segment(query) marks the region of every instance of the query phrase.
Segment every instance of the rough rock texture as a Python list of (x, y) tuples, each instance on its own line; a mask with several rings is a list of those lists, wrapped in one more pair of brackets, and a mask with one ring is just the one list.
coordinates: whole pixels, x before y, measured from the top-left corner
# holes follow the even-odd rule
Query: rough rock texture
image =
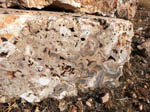
[(29, 8), (36, 8), (40, 9), (45, 7), (48, 6), (52, 5), (66, 9), (73, 10), (73, 11), (77, 11), (89, 13), (96, 13), (100, 14), (104, 16), (109, 16), (113, 17), (116, 16), (120, 18), (124, 18), (129, 19), (133, 18), (135, 14), (138, 0), (0, 0), (0, 3), (2, 7), (8, 7), (17, 6)]
[(128, 21), (123, 20), (104, 17), (92, 16), (77, 14), (73, 14), (50, 12), (38, 12), (18, 10), (7, 10), (7, 15), (5, 10), (1, 8), (0, 17), (0, 102), (8, 102), (12, 98), (16, 97), (20, 97), (30, 102), (38, 102), (45, 98), (49, 96), (53, 98), (60, 99), (64, 98), (66, 96), (72, 96), (77, 95), (79, 89), (84, 92), (97, 87), (101, 87), (107, 84), (115, 85), (119, 76), (122, 74), (122, 68), (124, 63), (128, 61), (131, 49), (130, 45), (133, 34), (133, 28), (132, 24)]

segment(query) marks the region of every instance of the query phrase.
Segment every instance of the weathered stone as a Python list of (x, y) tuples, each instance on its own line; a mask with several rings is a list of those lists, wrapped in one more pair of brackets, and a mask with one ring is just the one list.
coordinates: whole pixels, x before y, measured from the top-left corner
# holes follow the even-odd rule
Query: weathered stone
[(6, 7), (18, 6), (22, 7), (31, 8), (36, 8), (40, 9), (51, 5), (67, 9), (75, 11), (77, 11), (89, 13), (96, 13), (100, 14), (104, 16), (112, 16), (112, 17), (116, 16), (120, 18), (123, 18), (130, 19), (134, 17), (136, 11), (137, 3), (138, 0), (7, 0), (1, 0), (1, 6)]
[[(114, 17), (116, 16), (120, 18), (132, 19), (134, 16), (135, 15), (137, 6), (138, 0), (56, 0), (56, 3), (54, 2), (54, 6), (56, 4), (56, 5), (60, 7), (67, 8), (65, 9), (69, 8), (63, 5), (60, 5), (62, 4), (60, 3), (65, 4), (75, 7), (77, 9), (73, 9), (81, 12), (91, 13), (93, 13), (91, 14), (96, 13), (100, 14), (104, 16), (109, 16)], [(70, 9), (72, 9), (71, 7)], [(57, 4), (58, 2), (58, 5)]]
[(72, 96), (77, 95), (79, 89), (84, 92), (97, 87), (101, 87), (108, 83), (114, 85), (118, 78), (122, 73), (122, 68), (125, 62), (129, 60), (131, 49), (131, 41), (133, 34), (133, 26), (129, 21), (118, 19), (104, 17), (92, 16), (81, 14), (58, 13), (54, 12), (43, 12), (16, 10), (7, 10), (7, 15), (5, 10), (1, 8), (0, 13), (0, 102), (8, 102), (12, 98), (16, 97), (20, 97), (30, 102), (38, 102), (47, 97), (53, 97), (51, 98), (61, 99), (67, 96)]

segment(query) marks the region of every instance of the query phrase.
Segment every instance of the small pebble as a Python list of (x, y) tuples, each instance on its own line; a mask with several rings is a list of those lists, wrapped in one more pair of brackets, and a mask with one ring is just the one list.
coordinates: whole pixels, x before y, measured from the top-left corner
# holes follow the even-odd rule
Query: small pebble
[(67, 104), (65, 100), (63, 100), (59, 102), (59, 107), (60, 111), (62, 111), (66, 110), (68, 105)]
[(102, 102), (104, 103), (108, 102), (110, 97), (108, 92), (107, 94), (106, 92), (105, 96), (102, 97)]
[(137, 96), (134, 92), (132, 95), (133, 98), (137, 98)]
[(86, 105), (90, 107), (92, 106), (90, 102), (88, 101), (86, 101)]
[(140, 109), (142, 112), (143, 108), (143, 105), (140, 105)]

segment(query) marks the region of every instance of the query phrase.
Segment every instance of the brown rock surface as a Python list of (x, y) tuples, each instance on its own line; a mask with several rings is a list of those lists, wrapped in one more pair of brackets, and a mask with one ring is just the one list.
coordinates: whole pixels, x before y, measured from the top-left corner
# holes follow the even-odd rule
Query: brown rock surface
[(90, 13), (91, 14), (96, 13), (100, 14), (104, 16), (109, 16), (113, 17), (116, 16), (120, 18), (132, 19), (134, 16), (136, 11), (137, 3), (138, 0), (0, 0), (0, 3), (2, 7), (10, 7), (17, 6), (29, 8), (36, 8), (40, 9), (45, 7), (47, 6), (51, 6), (51, 5), (75, 11)]
[(64, 98), (66, 96), (73, 96), (78, 94), (78, 90), (84, 91), (89, 89), (88, 88), (92, 89), (103, 86), (107, 83), (114, 85), (117, 79), (122, 73), (122, 68), (125, 62), (129, 61), (129, 57), (131, 50), (131, 41), (133, 34), (133, 25), (128, 21), (123, 20), (104, 17), (92, 16), (81, 14), (58, 13), (54, 12), (43, 12), (16, 10), (7, 10), (7, 15), (5, 10), (1, 8), (0, 15), (0, 83), (0, 102), (6, 102), (15, 97), (20, 97), (30, 102), (38, 102), (45, 98), (49, 96), (53, 98), (60, 99)]
[(12, 7), (17, 6), (29, 8), (38, 8), (39, 9), (44, 8), (44, 7), (49, 5), (52, 4), (53, 0), (0, 0), (0, 6), (5, 7)]

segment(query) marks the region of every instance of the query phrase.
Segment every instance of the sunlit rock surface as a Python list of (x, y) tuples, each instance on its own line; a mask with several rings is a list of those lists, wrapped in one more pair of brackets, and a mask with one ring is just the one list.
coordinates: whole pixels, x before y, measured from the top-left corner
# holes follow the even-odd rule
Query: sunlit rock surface
[(91, 13), (91, 14), (96, 13), (100, 14), (104, 16), (109, 16), (113, 17), (118, 16), (116, 17), (130, 19), (134, 17), (136, 11), (137, 5), (138, 0), (0, 0), (0, 5), (3, 7), (11, 7), (16, 6), (28, 8), (36, 8), (41, 9), (47, 6), (56, 6), (64, 9), (82, 12)]
[(5, 10), (1, 8), (0, 15), (0, 102), (7, 102), (14, 98), (20, 97), (30, 102), (38, 102), (45, 98), (49, 97), (59, 99), (69, 96), (76, 96), (79, 90), (85, 92), (86, 92), (90, 89), (105, 86), (105, 84), (115, 85), (119, 76), (122, 74), (122, 68), (125, 62), (129, 60), (131, 49), (131, 41), (133, 34), (133, 25), (128, 21), (123, 20), (104, 17), (92, 16), (81, 14), (58, 13), (54, 12), (38, 12), (18, 10), (7, 10), (7, 15)]
[(53, 2), (53, 0), (0, 0), (0, 6), (3, 7), (13, 7), (17, 6), (21, 8), (25, 7), (28, 8), (36, 8), (40, 9), (52, 4)]

